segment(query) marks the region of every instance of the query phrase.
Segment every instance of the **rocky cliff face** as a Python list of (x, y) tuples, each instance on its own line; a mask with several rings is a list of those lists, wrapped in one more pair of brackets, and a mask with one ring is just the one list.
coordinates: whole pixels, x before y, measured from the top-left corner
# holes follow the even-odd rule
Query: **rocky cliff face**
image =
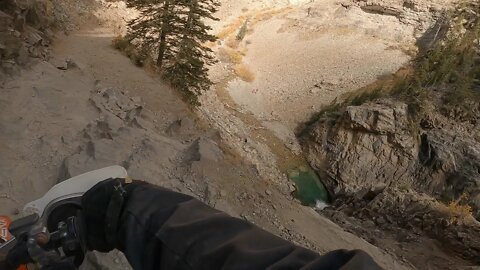
[(68, 0), (4, 0), (0, 2), (0, 81), (7, 75), (11, 75), (16, 73), (29, 62), (36, 59), (44, 60), (49, 58), (50, 51), (49, 46), (51, 45), (56, 33), (63, 32), (67, 34), (76, 28), (78, 23), (85, 17), (91, 16), (96, 6), (100, 4), (91, 0), (82, 1)]
[(0, 71), (11, 74), (18, 70), (18, 66), (23, 66), (28, 62), (30, 58), (46, 58), (48, 54), (47, 48), (51, 41), (52, 33), (48, 30), (53, 22), (53, 7), (50, 1), (26, 0), (7, 0), (0, 3)]
[(426, 23), (428, 18), (433, 14), (443, 10), (445, 7), (445, 1), (440, 0), (436, 1), (410, 0), (353, 0), (354, 4), (358, 5), (365, 12), (390, 16), (394, 16), (404, 23), (415, 25), (419, 23)]
[(478, 135), (479, 125), (455, 123), (438, 114), (430, 114), (422, 120), (420, 131), (412, 129), (407, 110), (407, 105), (401, 102), (385, 99), (356, 106), (349, 106), (338, 119), (322, 118), (315, 123), (302, 135), (301, 140), (307, 157), (311, 164), (318, 172), (334, 198), (340, 198), (335, 204), (349, 210), (352, 215), (370, 219), (381, 216), (383, 220), (391, 220), (390, 224), (417, 228), (456, 247), (463, 245), (469, 247), (467, 254), (462, 251), (463, 255), (473, 258), (480, 250), (473, 241), (463, 241), (459, 234), (466, 233), (473, 239), (480, 237), (480, 224), (472, 218), (466, 223), (456, 223), (451, 220), (464, 220), (465, 214), (445, 206), (453, 201), (469, 204), (473, 209), (473, 215), (480, 218), (480, 148)]
[(379, 185), (392, 185), (412, 182), (412, 174), (415, 170), (415, 154), (418, 148), (415, 138), (410, 135), (407, 114), (407, 107), (404, 103), (384, 102), (356, 107), (348, 107), (342, 117), (337, 120), (322, 119), (312, 126), (308, 132), (303, 138), (305, 149), (309, 160), (315, 169), (321, 173), (322, 179), (327, 185), (333, 194), (355, 193), (366, 187), (371, 187)]
[(423, 127), (419, 136), (412, 128), (407, 112), (407, 104), (389, 100), (380, 100), (372, 103), (347, 107), (343, 115), (335, 120), (324, 118), (315, 123), (302, 137), (304, 148), (310, 162), (319, 173), (333, 194), (354, 194), (366, 188), (385, 187), (412, 187), (441, 200), (450, 201), (459, 197), (464, 193), (469, 194), (470, 202), (475, 209), (480, 209), (480, 147), (474, 131), (479, 129), (478, 125), (470, 130), (460, 125), (454, 125), (443, 117), (432, 114), (421, 123)]

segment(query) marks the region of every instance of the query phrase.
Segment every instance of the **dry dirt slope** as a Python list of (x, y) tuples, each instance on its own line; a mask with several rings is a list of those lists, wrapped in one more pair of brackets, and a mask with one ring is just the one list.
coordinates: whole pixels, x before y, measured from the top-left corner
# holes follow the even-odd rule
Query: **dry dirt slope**
[[(125, 165), (132, 176), (194, 195), (204, 201), (233, 215), (245, 218), (285, 238), (322, 252), (339, 248), (361, 248), (371, 253), (380, 264), (390, 269), (402, 269), (407, 268), (388, 255), (360, 239), (346, 232), (314, 212), (279, 193), (271, 183), (261, 181), (256, 170), (230, 153), (227, 147), (223, 146), (217, 133), (207, 127), (199, 128), (194, 117), (172, 91), (158, 80), (132, 65), (128, 59), (109, 46), (114, 35), (111, 29), (98, 27), (98, 23), (94, 21), (67, 37), (60, 37), (55, 43), (51, 62), (41, 61), (9, 79), (1, 86), (0, 131), (0, 172), (1, 211), (18, 218), (18, 211), (24, 203), (40, 196), (58, 181), (70, 175), (113, 164)], [(102, 258), (111, 269), (126, 267), (123, 258)], [(96, 268), (96, 258), (92, 258), (86, 268)]]

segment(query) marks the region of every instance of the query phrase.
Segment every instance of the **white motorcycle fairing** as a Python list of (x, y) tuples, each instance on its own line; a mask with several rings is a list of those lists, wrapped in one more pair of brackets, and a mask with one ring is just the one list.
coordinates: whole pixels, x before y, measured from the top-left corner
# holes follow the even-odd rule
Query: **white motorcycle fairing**
[(98, 183), (110, 178), (128, 178), (126, 169), (120, 166), (112, 166), (109, 167), (89, 172), (73, 177), (58, 184), (53, 187), (41, 198), (26, 204), (23, 210), (25, 214), (36, 214), (40, 217), (42, 217), (49, 212), (49, 208), (63, 201), (71, 201), (76, 199), (80, 199), (82, 195)]
[[(77, 176), (73, 177), (54, 186), (41, 198), (25, 205), (22, 215), (23, 217), (14, 221), (10, 225), (9, 230), (13, 238), (4, 243), (0, 242), (0, 268), (5, 262), (10, 250), (17, 246), (17, 237), (26, 235), (28, 239), (26, 243), (29, 258), (35, 262), (37, 266), (52, 265), (70, 260), (74, 260), (75, 265), (80, 265), (84, 258), (86, 250), (82, 240), (82, 222), (78, 222), (79, 216), (77, 216), (78, 210), (81, 209), (81, 201), (83, 194), (97, 184), (109, 178), (128, 178), (126, 170), (120, 166), (112, 166), (106, 168), (90, 172)], [(47, 238), (48, 245), (44, 245)]]

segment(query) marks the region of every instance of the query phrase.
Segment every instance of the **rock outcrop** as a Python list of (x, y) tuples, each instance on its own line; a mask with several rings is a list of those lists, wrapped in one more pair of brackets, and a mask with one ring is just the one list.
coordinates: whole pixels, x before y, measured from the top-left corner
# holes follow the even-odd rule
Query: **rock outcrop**
[(396, 102), (384, 101), (379, 103), (347, 108), (343, 116), (337, 120), (321, 119), (311, 127), (302, 139), (304, 149), (311, 164), (321, 175), (322, 179), (333, 194), (353, 194), (365, 188), (380, 185), (394, 185), (412, 183), (416, 165), (416, 154), (418, 146), (414, 137), (410, 134), (406, 104)]
[(381, 100), (373, 103), (347, 107), (343, 115), (336, 120), (325, 118), (318, 120), (302, 137), (304, 149), (311, 164), (321, 175), (322, 179), (333, 194), (354, 194), (366, 188), (373, 188), (377, 186), (411, 187), (441, 200), (452, 201), (467, 192), (471, 204), (477, 211), (478, 216), (480, 189), (480, 147), (474, 135), (467, 130), (462, 130), (460, 126), (451, 125), (444, 119), (438, 118), (428, 125), (425, 121), (419, 137), (412, 127), (407, 112), (407, 104), (389, 100)]
[(0, 3), (0, 72), (11, 74), (17, 71), (19, 66), (23, 66), (28, 62), (30, 58), (46, 58), (48, 55), (48, 47), (51, 41), (52, 36), (52, 32), (49, 30), (53, 22), (53, 7), (50, 1), (28, 0), (7, 0)]
[(431, 15), (437, 16), (445, 7), (441, 1), (405, 0), (354, 0), (354, 3), (360, 7), (364, 12), (396, 17), (402, 22), (413, 25), (419, 22), (426, 22)]

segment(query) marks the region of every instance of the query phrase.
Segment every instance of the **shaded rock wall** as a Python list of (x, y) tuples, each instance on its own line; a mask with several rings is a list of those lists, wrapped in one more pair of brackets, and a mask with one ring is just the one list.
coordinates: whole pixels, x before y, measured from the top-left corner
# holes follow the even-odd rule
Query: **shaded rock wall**
[(445, 247), (476, 263), (480, 257), (480, 224), (475, 218), (480, 218), (480, 146), (478, 138), (479, 125), (466, 125), (455, 123), (436, 113), (432, 113), (422, 120), (420, 130), (414, 130), (408, 116), (406, 104), (386, 99), (345, 108), (344, 114), (335, 119), (324, 117), (309, 127), (300, 138), (305, 153), (309, 161), (333, 196), (333, 210), (326, 210), (325, 215), (332, 215), (341, 212), (361, 220), (372, 221), (381, 228), (391, 231), (407, 230), (414, 235), (424, 235), (441, 241)]
[(375, 102), (347, 108), (342, 116), (335, 120), (326, 118), (320, 119), (307, 130), (301, 138), (304, 150), (310, 163), (319, 173), (322, 179), (333, 195), (352, 195), (363, 190), (378, 187), (410, 187), (445, 202), (452, 201), (466, 193), (469, 201), (476, 211), (475, 216), (479, 217), (480, 201), (480, 145), (475, 135), (478, 126), (472, 130), (467, 130), (436, 115), (432, 115), (432, 122), (420, 131), (420, 138), (413, 129), (408, 118), (406, 104), (389, 100), (380, 100)]
[(5, 0), (0, 5), (0, 71), (8, 74), (12, 74), (18, 71), (19, 67), (26, 65), (30, 58), (46, 58), (48, 55), (48, 47), (50, 44), (53, 33), (49, 30), (53, 23), (53, 7), (52, 3), (48, 1), (32, 0)]

